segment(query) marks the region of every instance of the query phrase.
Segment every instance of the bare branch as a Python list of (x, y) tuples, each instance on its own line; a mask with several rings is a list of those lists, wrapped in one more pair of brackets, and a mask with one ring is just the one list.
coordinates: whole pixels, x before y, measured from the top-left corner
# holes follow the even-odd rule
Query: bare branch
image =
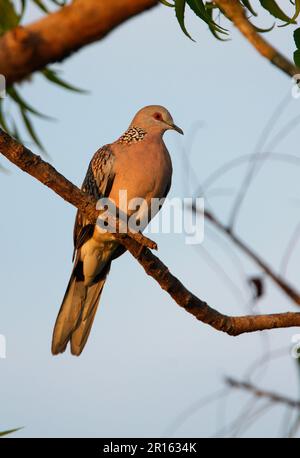
[(253, 394), (257, 397), (266, 398), (275, 403), (279, 403), (284, 404), (292, 408), (300, 409), (300, 401), (292, 399), (270, 391), (263, 390), (258, 388), (254, 385), (248, 382), (238, 381), (230, 377), (225, 379), (226, 384), (233, 388), (241, 389), (248, 391)]
[(264, 259), (260, 256), (234, 233), (230, 228), (226, 226), (212, 213), (208, 211), (205, 211), (205, 218), (213, 224), (217, 228), (226, 235), (251, 259), (277, 284), (284, 293), (298, 305), (300, 305), (300, 293), (284, 279), (279, 275), (274, 272), (270, 265), (268, 265)]
[[(227, 316), (210, 307), (206, 302), (200, 299), (187, 290), (181, 282), (171, 274), (168, 268), (147, 248), (143, 246), (130, 234), (126, 236), (118, 233), (114, 235), (117, 240), (124, 245), (143, 267), (146, 273), (156, 280), (159, 284), (180, 306), (193, 315), (200, 321), (209, 325), (217, 330), (225, 332), (233, 336), (248, 332), (270, 329), (300, 326), (300, 313), (285, 313), (269, 315)], [(0, 129), (0, 151), (7, 159), (51, 189), (67, 201), (84, 213), (91, 222), (95, 222), (97, 218), (96, 201), (84, 193), (59, 173), (49, 164), (20, 144)]]
[(74, 0), (71, 4), (60, 9), (56, 12), (49, 14), (40, 20), (24, 27), (18, 27), (6, 33), (0, 40), (0, 73), (6, 77), (7, 85), (17, 82), (28, 76), (33, 72), (41, 69), (50, 63), (60, 61), (84, 46), (104, 37), (119, 25), (128, 19), (156, 5), (159, 0)]

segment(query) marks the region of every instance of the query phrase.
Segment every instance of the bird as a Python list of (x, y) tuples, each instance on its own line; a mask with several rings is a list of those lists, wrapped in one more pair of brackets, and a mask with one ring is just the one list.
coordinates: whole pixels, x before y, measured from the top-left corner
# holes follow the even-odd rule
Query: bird
[[(159, 105), (149, 105), (138, 111), (127, 129), (117, 140), (98, 149), (91, 160), (81, 190), (98, 200), (104, 198), (109, 199), (118, 209), (121, 205), (120, 191), (126, 191), (128, 203), (132, 199), (141, 198), (151, 208), (151, 198), (164, 199), (170, 190), (172, 178), (172, 165), (171, 158), (163, 139), (163, 134), (168, 130), (174, 130), (183, 135), (182, 129), (175, 125), (172, 117), (167, 109)], [(111, 262), (123, 254), (126, 250), (112, 235), (100, 225), (90, 223), (82, 212), (78, 210), (76, 215), (73, 236), (74, 243), (73, 268), (67, 288), (54, 326), (51, 351), (53, 355), (64, 353), (69, 342), (71, 354), (77, 356), (81, 354), (88, 339), (106, 279), (110, 270)], [(142, 207), (136, 212), (135, 219), (141, 225), (141, 232), (154, 214)], [(129, 217), (132, 213), (131, 209), (125, 208), (125, 214)]]

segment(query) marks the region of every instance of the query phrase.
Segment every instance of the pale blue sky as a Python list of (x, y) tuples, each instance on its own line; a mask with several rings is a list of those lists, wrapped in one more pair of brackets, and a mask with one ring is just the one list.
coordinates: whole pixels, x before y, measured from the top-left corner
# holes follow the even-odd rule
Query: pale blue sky
[[(87, 347), (80, 358), (71, 357), (68, 352), (59, 358), (50, 355), (51, 330), (71, 271), (72, 233), (75, 209), (33, 179), (1, 159), (11, 174), (1, 175), (0, 188), (2, 198), (1, 251), (2, 300), (0, 330), (7, 338), (7, 360), (0, 360), (0, 429), (25, 425), (17, 437), (72, 437), (163, 436), (179, 414), (202, 397), (222, 388), (224, 375), (242, 377), (249, 364), (257, 358), (266, 342), (257, 334), (233, 338), (222, 334), (197, 321), (174, 303), (127, 253), (113, 265)], [(35, 124), (56, 168), (75, 183), (80, 184), (91, 156), (98, 147), (117, 138), (126, 128), (137, 109), (148, 104), (164, 104), (187, 134), (197, 121), (204, 123), (189, 155), (200, 182), (225, 162), (252, 151), (263, 127), (277, 104), (291, 90), (290, 80), (266, 62), (233, 30), (231, 42), (220, 43), (211, 36), (204, 25), (188, 14), (187, 24), (197, 43), (184, 37), (170, 9), (159, 7), (124, 24), (103, 40), (76, 53), (61, 66), (64, 79), (91, 91), (89, 95), (76, 95), (52, 86), (38, 76), (22, 85), (22, 93), (34, 106), (59, 120), (53, 123), (37, 120)], [(276, 268), (298, 218), (300, 193), (297, 167), (278, 161), (264, 166), (254, 183), (242, 209), (237, 228), (240, 234)], [(248, 299), (236, 262), (228, 253), (227, 241), (206, 227), (204, 247), (225, 270), (241, 291), (237, 296), (209, 265), (201, 250), (185, 245), (183, 235), (156, 235), (160, 257), (188, 288), (218, 309), (229, 314), (243, 314)], [(298, 393), (298, 382), (294, 361), (287, 356), (273, 363), (260, 385), (295, 397)], [(211, 436), (222, 423), (215, 405), (198, 411), (176, 430), (175, 436)], [(171, 196), (187, 197), (181, 142), (187, 141), (170, 132), (164, 137), (172, 156), (174, 173)], [(284, 409), (276, 407), (247, 432), (253, 436), (271, 436), (278, 432)], [(260, 310), (266, 313), (294, 309), (288, 300), (268, 281), (267, 296), (260, 302)], [(291, 57), (294, 48), (291, 28), (274, 29), (267, 37), (287, 55)], [(245, 170), (240, 166), (224, 176), (214, 187), (236, 191)], [(296, 329), (268, 332), (270, 348), (288, 347)], [(299, 156), (298, 145), (299, 127), (276, 148), (278, 152)], [(219, 217), (226, 218), (232, 197), (227, 195), (213, 198), (214, 208)], [(227, 406), (228, 418), (233, 418), (248, 398), (237, 393), (230, 398)], [(278, 122), (279, 128), (299, 112), (300, 100), (292, 99)], [(299, 281), (299, 246), (293, 254), (288, 271), (289, 278), (297, 285)], [(238, 255), (248, 275), (260, 272), (231, 245), (229, 252)], [(35, 16), (37, 11), (30, 10), (27, 21)]]

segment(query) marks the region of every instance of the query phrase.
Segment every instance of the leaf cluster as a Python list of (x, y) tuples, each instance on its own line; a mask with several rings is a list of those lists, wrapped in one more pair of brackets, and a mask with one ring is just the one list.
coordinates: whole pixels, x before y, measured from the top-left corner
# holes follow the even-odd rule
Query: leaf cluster
[[(199, 19), (206, 24), (211, 32), (217, 39), (224, 40), (228, 39), (228, 31), (220, 25), (220, 19), (226, 16), (225, 12), (213, 1), (195, 0), (160, 0), (160, 2), (166, 6), (174, 9), (177, 20), (183, 32), (190, 38), (192, 38), (185, 25), (185, 13), (187, 5)], [(260, 6), (270, 14), (274, 21), (269, 27), (264, 29), (254, 26), (259, 33), (268, 32), (275, 26), (275, 21), (280, 21), (280, 27), (292, 24), (295, 24), (300, 12), (300, 0), (289, 0), (290, 4), (293, 6), (294, 12), (290, 17), (278, 4), (276, 0), (259, 0)], [(260, 12), (255, 11), (250, 0), (239, 0), (240, 3), (248, 16), (257, 17)]]

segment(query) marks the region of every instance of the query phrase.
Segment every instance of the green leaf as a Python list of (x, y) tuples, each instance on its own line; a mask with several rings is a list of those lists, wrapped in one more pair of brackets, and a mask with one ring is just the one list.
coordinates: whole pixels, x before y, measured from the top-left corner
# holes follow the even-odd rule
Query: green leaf
[(191, 39), (193, 41), (195, 41), (190, 35), (187, 30), (185, 26), (184, 20), (185, 8), (186, 4), (186, 0), (175, 0), (175, 11), (177, 19), (181, 28), (185, 35)]
[(14, 120), (12, 120), (11, 136), (21, 143), (22, 143), (22, 139), (16, 124)]
[(42, 73), (44, 77), (53, 83), (58, 85), (68, 90), (73, 91), (79, 93), (88, 93), (88, 91), (78, 88), (70, 84), (58, 77), (57, 72), (52, 69), (46, 68), (44, 69), (43, 69), (41, 73)]
[(18, 431), (24, 428), (22, 427), (17, 428), (13, 429), (0, 432), (0, 437), (6, 436), (7, 435)]
[(202, 0), (187, 0), (187, 2), (190, 7), (198, 17), (204, 21), (208, 24), (212, 21)]
[(300, 28), (297, 28), (294, 32), (293, 37), (294, 35), (294, 39), (297, 49), (300, 49)]
[(293, 17), (290, 19), (294, 22), (297, 18), (299, 16), (300, 10), (300, 0), (295, 0), (295, 13)]
[(25, 126), (30, 136), (34, 142), (41, 150), (45, 155), (46, 153), (45, 149), (36, 133), (34, 128), (29, 117), (28, 116), (25, 109), (24, 108), (20, 106), (20, 112)]
[(58, 6), (62, 7), (66, 5), (66, 0), (52, 0), (52, 2)]
[(4, 34), (7, 31), (17, 26), (19, 22), (19, 17), (11, 0), (0, 0), (0, 35)]
[(261, 6), (265, 9), (274, 17), (280, 20), (289, 24), (292, 23), (296, 23), (295, 19), (288, 17), (282, 10), (278, 5), (275, 0), (260, 0), (260, 2)]
[(243, 5), (247, 8), (252, 15), (257, 16), (257, 14), (253, 9), (251, 4), (249, 0), (241, 0)]
[(172, 4), (170, 3), (166, 0), (158, 0), (164, 5), (170, 7), (175, 7), (175, 4)]
[(207, 14), (208, 14), (211, 20), (209, 23), (209, 28), (211, 32), (215, 38), (221, 41), (227, 41), (230, 39), (228, 38), (224, 38), (219, 35), (219, 33), (222, 33), (227, 34), (227, 32), (225, 31), (220, 31), (211, 25), (214, 21), (213, 20), (213, 8), (209, 7), (207, 10)]
[(208, 17), (207, 12), (202, 0), (187, 0), (187, 2), (190, 7), (198, 17), (199, 17), (206, 22), (209, 22), (210, 20), (209, 15)]
[(300, 50), (298, 49), (294, 52), (293, 59), (294, 57), (294, 62), (297, 67), (300, 68)]
[(54, 119), (38, 111), (26, 102), (19, 94), (15, 88), (11, 86), (6, 90), (9, 95), (16, 103), (27, 111), (41, 118), (48, 119), (48, 120), (52, 119)]
[[(40, 10), (41, 9), (43, 12), (48, 14), (50, 12), (48, 8), (45, 4), (44, 1), (40, 0), (32, 0)], [(58, 6), (62, 7), (66, 5), (66, 0), (51, 0), (52, 3)]]
[(48, 9), (41, 0), (33, 0), (34, 3), (45, 13), (49, 13), (49, 10)]
[(21, 0), (21, 11), (19, 15), (19, 22), (20, 22), (24, 15), (27, 4), (27, 0)]
[(198, 17), (208, 24), (209, 27), (211, 31), (213, 30), (216, 32), (227, 34), (227, 30), (223, 28), (214, 22), (213, 18), (211, 5), (209, 4), (204, 5), (204, 4), (202, 0), (187, 0), (187, 2), (190, 7)]
[(264, 29), (260, 28), (256, 26), (253, 24), (252, 24), (256, 31), (260, 33), (265, 33), (269, 32), (275, 27), (275, 23), (273, 23), (272, 26), (268, 27), (270, 28)]

